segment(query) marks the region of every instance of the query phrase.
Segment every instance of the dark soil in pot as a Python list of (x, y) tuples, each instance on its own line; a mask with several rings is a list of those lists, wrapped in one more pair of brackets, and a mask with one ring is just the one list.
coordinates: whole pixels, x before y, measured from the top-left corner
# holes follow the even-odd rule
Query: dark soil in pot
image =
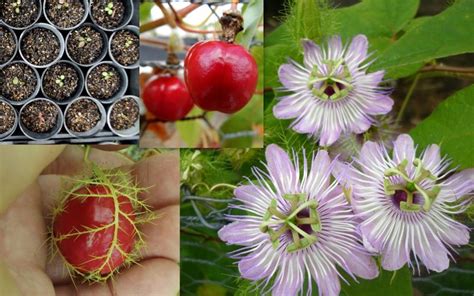
[(97, 99), (108, 99), (114, 96), (120, 89), (122, 81), (120, 74), (116, 68), (108, 64), (102, 64), (92, 69), (87, 78), (87, 87), (91, 96)]
[(33, 94), (36, 88), (38, 82), (35, 74), (32, 68), (26, 64), (20, 63), (15, 63), (5, 67), (0, 70), (0, 94), (4, 97), (10, 100), (17, 101), (25, 100)]
[(47, 69), (44, 75), (43, 82), (43, 91), (49, 98), (54, 99), (60, 101), (70, 98), (75, 94), (79, 85), (79, 75), (74, 67), (66, 63), (59, 63), (54, 65)]
[(67, 49), (70, 56), (73, 60), (81, 64), (90, 64), (96, 61), (100, 56), (102, 52), (105, 45), (101, 33), (91, 26), (84, 26), (77, 29), (73, 30), (69, 36), (67, 43)]
[(39, 6), (38, 1), (34, 0), (0, 0), (0, 19), (9, 25), (17, 28), (21, 28), (26, 27), (34, 23), (38, 17), (39, 11)]
[(136, 101), (132, 98), (128, 97), (123, 99), (119, 101), (114, 105), (110, 115), (110, 123), (113, 129), (118, 130), (124, 130), (132, 127), (139, 118), (139, 107)]
[(92, 16), (98, 25), (108, 29), (113, 29), (119, 27), (125, 15), (125, 6), (122, 0), (91, 0), (91, 12)]
[(55, 34), (50, 30), (42, 28), (35, 28), (26, 33), (21, 42), (21, 47), (24, 58), (29, 62), (34, 65), (43, 66), (41, 65), (46, 65), (54, 61), (58, 56), (60, 52), (60, 42)]
[(21, 121), (25, 127), (29, 130), (33, 132), (40, 133), (47, 133), (53, 130), (56, 125), (58, 117), (59, 111), (57, 107), (52, 103), (45, 100), (38, 100), (32, 102), (25, 106), (21, 114)]
[(3, 134), (7, 132), (14, 126), (15, 122), (15, 112), (12, 106), (11, 106), (5, 102), (1, 101), (0, 102), (0, 134)]
[(50, 21), (57, 26), (61, 28), (70, 28), (75, 26), (79, 24), (82, 20), (84, 16), (85, 10), (84, 3), (80, 0), (46, 0), (46, 13)]
[(0, 64), (3, 64), (10, 60), (15, 53), (16, 48), (15, 39), (14, 35), (4, 26), (0, 26), (0, 41), (1, 39), (0, 46)]
[(69, 129), (74, 132), (86, 132), (94, 128), (101, 119), (101, 114), (99, 108), (96, 103), (91, 100), (87, 99), (78, 99), (71, 104), (67, 111), (65, 115), (66, 120), (66, 124)]
[(111, 42), (111, 53), (117, 62), (122, 65), (127, 66), (135, 64), (139, 59), (139, 37), (131, 31), (125, 30), (121, 30), (115, 34)]

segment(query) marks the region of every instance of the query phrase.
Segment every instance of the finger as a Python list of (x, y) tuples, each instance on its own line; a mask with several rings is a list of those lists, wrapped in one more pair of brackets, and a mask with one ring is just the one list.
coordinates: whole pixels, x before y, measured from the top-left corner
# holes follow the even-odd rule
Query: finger
[(135, 175), (139, 186), (144, 188), (148, 188), (147, 192), (142, 193), (140, 197), (145, 200), (151, 206), (156, 209), (162, 208), (171, 205), (175, 205), (179, 204), (179, 182), (180, 178), (179, 169), (179, 155), (176, 151), (160, 154), (147, 158), (134, 165), (132, 169), (132, 174)]
[(47, 255), (46, 230), (41, 211), (41, 201), (38, 183), (33, 183), (17, 198), (4, 214), (0, 216), (0, 258), (4, 258), (5, 264), (9, 266), (9, 270), (12, 277), (23, 295), (32, 295), (36, 294), (49, 295), (53, 294), (53, 288), (50, 280), (44, 273)]
[(18, 263), (37, 266), (44, 267), (46, 259), (46, 249), (45, 245), (46, 235), (46, 230), (40, 210), (41, 206), (41, 201), (39, 187), (38, 183), (33, 183), (23, 192), (0, 218), (0, 256), (7, 259), (9, 263), (15, 263), (14, 266)]
[(179, 267), (177, 263), (163, 258), (155, 258), (141, 262), (140, 265), (136, 265), (116, 276), (113, 288), (115, 295), (122, 296), (136, 295), (145, 296), (171, 296), (178, 295), (179, 291)]
[(80, 284), (76, 286), (72, 284), (60, 285), (55, 287), (56, 296), (97, 296), (95, 295), (105, 296), (112, 295), (110, 289), (106, 283), (97, 283), (92, 285), (84, 284)]
[[(42, 172), (43, 175), (49, 174), (66, 175), (71, 175), (83, 173), (85, 168), (84, 155), (84, 148), (76, 145), (68, 145), (61, 155)], [(105, 169), (109, 169), (127, 165), (131, 165), (134, 163), (131, 159), (120, 153), (100, 150), (101, 149), (91, 149), (89, 155), (89, 160), (94, 163)]]
[(127, 145), (122, 145), (124, 144), (118, 145), (107, 144), (105, 145), (92, 145), (93, 148), (106, 151), (117, 151), (125, 149), (131, 146)]
[(146, 259), (160, 257), (166, 258), (178, 262), (180, 257), (179, 245), (180, 241), (179, 232), (179, 208), (178, 204), (173, 206), (170, 206), (157, 211), (158, 217), (155, 221), (142, 225), (141, 230), (143, 233), (146, 244), (141, 253), (141, 258)]

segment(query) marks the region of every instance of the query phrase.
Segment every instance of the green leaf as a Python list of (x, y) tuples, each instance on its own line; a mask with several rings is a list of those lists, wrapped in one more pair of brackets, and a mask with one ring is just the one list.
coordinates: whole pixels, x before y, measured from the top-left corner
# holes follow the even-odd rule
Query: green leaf
[(223, 289), (231, 294), (235, 289), (235, 284), (239, 275), (237, 269), (234, 265), (232, 260), (228, 258), (227, 254), (231, 249), (221, 242), (209, 239), (204, 239), (182, 234), (180, 251), (181, 255), (181, 291), (182, 295), (196, 295), (197, 291), (201, 291), (202, 295), (216, 295), (214, 294), (204, 294), (206, 290), (212, 289), (211, 287), (216, 285), (220, 287), (221, 294)]
[(339, 32), (344, 37), (351, 37), (360, 34), (364, 34), (370, 37), (383, 37), (392, 38), (407, 25), (417, 12), (419, 4), (419, 0), (366, 0), (358, 4), (348, 7), (335, 10), (337, 22), (340, 24)]
[[(348, 7), (335, 10), (336, 20), (339, 24), (339, 34), (344, 38), (348, 40), (358, 34), (363, 34), (367, 36), (369, 40), (369, 51), (375, 53), (376, 60), (382, 59), (379, 57), (384, 51), (396, 44), (396, 40), (402, 31), (406, 31), (418, 9), (419, 5), (419, 0), (409, 0), (405, 1), (393, 0), (367, 0), (358, 4)], [(402, 77), (410, 75), (417, 71), (422, 66), (422, 62), (408, 65), (404, 67), (399, 67), (396, 72), (397, 77)], [(388, 73), (387, 76), (394, 78), (394, 73)]]
[(360, 295), (361, 296), (381, 296), (379, 295), (388, 296), (412, 295), (411, 273), (407, 266), (406, 266), (401, 269), (394, 272), (383, 270), (377, 279), (370, 280), (358, 279), (359, 283), (354, 282), (351, 278), (350, 285), (342, 284), (341, 291), (341, 295), (352, 296)]
[(252, 40), (256, 34), (258, 27), (261, 22), (263, 15), (263, 0), (251, 0), (246, 6), (244, 11), (242, 15), (244, 20), (244, 29), (241, 35), (238, 43), (242, 45), (247, 48), (249, 47)]
[(458, 165), (462, 168), (474, 167), (474, 155), (473, 151), (474, 143), (474, 84), (449, 97), (437, 107), (433, 113), (414, 128), (410, 132), (416, 144), (423, 148), (430, 144), (436, 144), (440, 145), (442, 153), (453, 159), (454, 165)]
[(149, 21), (151, 18), (151, 11), (154, 6), (155, 6), (154, 2), (145, 2), (140, 4), (140, 16), (139, 14), (140, 19), (140, 23), (143, 23)]
[(227, 137), (222, 144), (223, 147), (253, 147), (252, 143), (256, 136), (249, 133), (254, 131), (254, 125), (259, 124), (263, 124), (263, 96), (259, 95), (255, 95), (247, 105), (243, 109), (236, 113), (225, 122), (221, 128), (221, 131), (226, 135), (223, 137)]
[(388, 75), (393, 78), (402, 77), (397, 72), (401, 67), (405, 67), (409, 65), (424, 63), (443, 57), (471, 52), (474, 52), (474, 33), (472, 25), (474, 21), (474, 6), (472, 0), (458, 0), (450, 7), (441, 13), (428, 19), (423, 20), (408, 31), (394, 44), (387, 49), (377, 60), (370, 69), (384, 69), (388, 71)]
[[(201, 125), (200, 120), (190, 120), (186, 121), (176, 121), (176, 128), (179, 133), (182, 140), (183, 140), (187, 147), (195, 147), (198, 145), (200, 138), (202, 128)], [(191, 112), (186, 116), (194, 116), (199, 115), (203, 112), (197, 108), (193, 108)]]

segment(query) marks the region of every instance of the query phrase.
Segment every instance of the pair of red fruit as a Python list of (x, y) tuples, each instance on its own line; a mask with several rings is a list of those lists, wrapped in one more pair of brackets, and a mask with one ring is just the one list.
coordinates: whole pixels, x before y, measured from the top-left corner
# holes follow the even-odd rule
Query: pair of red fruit
[(186, 85), (175, 76), (157, 76), (148, 81), (144, 88), (142, 95), (144, 103), (148, 110), (160, 120), (167, 121), (174, 121), (184, 118), (192, 108), (194, 104), (206, 111), (218, 111), (229, 114), (237, 112), (245, 106), (252, 96), (256, 88), (258, 76), (257, 66), (255, 60), (242, 46), (222, 41), (206, 41), (197, 43), (190, 48), (185, 59), (184, 66), (185, 70), (184, 74)]

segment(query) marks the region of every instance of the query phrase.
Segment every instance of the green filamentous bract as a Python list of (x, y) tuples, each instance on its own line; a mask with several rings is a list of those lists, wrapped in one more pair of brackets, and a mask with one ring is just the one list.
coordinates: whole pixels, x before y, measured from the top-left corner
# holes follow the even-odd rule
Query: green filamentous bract
[[(137, 263), (140, 256), (140, 251), (145, 245), (143, 234), (137, 226), (142, 224), (151, 222), (158, 218), (152, 208), (139, 199), (138, 195), (148, 189), (137, 186), (135, 181), (130, 177), (130, 173), (119, 170), (105, 170), (92, 163), (89, 163), (92, 171), (92, 177), (77, 178), (65, 178), (68, 184), (72, 183), (75, 185), (62, 192), (60, 199), (57, 205), (53, 210), (51, 215), (52, 221), (51, 225), (54, 225), (54, 218), (64, 211), (64, 207), (70, 198), (113, 198), (115, 206), (114, 217), (114, 222), (94, 228), (86, 227), (82, 227), (86, 230), (79, 231), (56, 237), (54, 236), (52, 228), (49, 229), (50, 251), (50, 258), (52, 259), (57, 255), (61, 256), (73, 283), (75, 278), (81, 278), (83, 282), (104, 282), (111, 278), (118, 273), (119, 267), (104, 276), (101, 272), (110, 262), (113, 251), (117, 250), (122, 254), (125, 259), (121, 266), (128, 267)], [(90, 260), (104, 260), (103, 264), (93, 272), (85, 273), (78, 270), (78, 268), (68, 263), (62, 255), (57, 244), (60, 241), (73, 236), (99, 232), (110, 227), (114, 227), (114, 235), (111, 246), (108, 251), (104, 256), (94, 257)], [(118, 241), (119, 221), (119, 216), (125, 217), (133, 226), (136, 238), (132, 252), (128, 253), (122, 250)], [(78, 194), (76, 190), (93, 185), (106, 186), (110, 191), (106, 196), (99, 194)], [(127, 196), (134, 210), (134, 220), (131, 220), (127, 213), (122, 212), (120, 208), (118, 198), (120, 196)]]

